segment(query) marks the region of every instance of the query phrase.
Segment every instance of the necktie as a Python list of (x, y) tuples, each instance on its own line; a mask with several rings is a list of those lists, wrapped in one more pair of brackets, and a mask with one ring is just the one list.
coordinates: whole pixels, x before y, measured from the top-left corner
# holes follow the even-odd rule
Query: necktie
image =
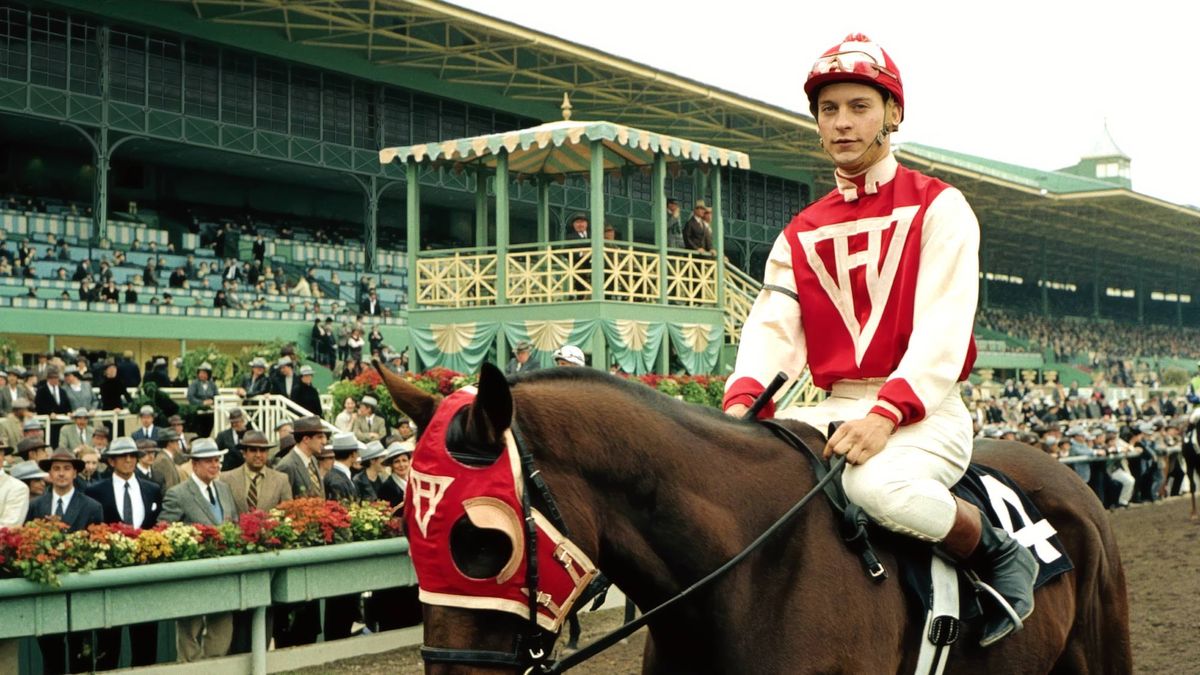
[(58, 516), (61, 518), (64, 514), (63, 501), (62, 497), (57, 498), (57, 504), (54, 515)]
[(320, 490), (321, 482), (315, 460), (310, 458), (309, 467), (310, 479), (315, 490)]
[(216, 506), (217, 502), (211, 483), (207, 487), (208, 496), (211, 505)]
[(128, 525), (133, 526), (132, 501), (130, 489), (130, 481), (125, 481), (123, 505), (122, 521)]
[(252, 478), (249, 485), (247, 497), (247, 504), (250, 510), (254, 510), (257, 505), (257, 501), (258, 491), (257, 484), (261, 474), (255, 473)]

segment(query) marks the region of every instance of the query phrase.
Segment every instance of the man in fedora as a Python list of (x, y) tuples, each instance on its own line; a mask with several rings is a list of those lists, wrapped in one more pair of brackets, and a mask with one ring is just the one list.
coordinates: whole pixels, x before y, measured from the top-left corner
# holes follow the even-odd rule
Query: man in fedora
[(370, 395), (364, 395), (359, 405), (358, 416), (353, 423), (352, 430), (355, 437), (364, 443), (376, 440), (380, 440), (387, 434), (386, 423), (382, 417), (376, 414), (378, 403), (377, 399)]
[(168, 426), (178, 434), (179, 450), (181, 452), (175, 455), (176, 464), (181, 464), (185, 462), (189, 447), (192, 439), (196, 437), (196, 434), (185, 431), (183, 418), (176, 413), (168, 418)]
[[(140, 529), (148, 529), (154, 527), (162, 507), (162, 493), (158, 485), (137, 475), (138, 458), (140, 454), (135, 441), (128, 437), (119, 437), (106, 447), (104, 457), (110, 467), (107, 477), (91, 484), (85, 490), (86, 494), (101, 505), (103, 522), (112, 524), (121, 523)], [(151, 665), (157, 661), (157, 622), (146, 622), (128, 626), (133, 666)], [(110, 670), (117, 668), (120, 652), (121, 628), (97, 630), (96, 670)]]
[(62, 385), (58, 368), (52, 366), (45, 369), (46, 377), (44, 382), (38, 385), (34, 400), (35, 408), (39, 414), (55, 417), (61, 415), (69, 415), (71, 411), (71, 405)]
[(221, 472), (220, 479), (227, 483), (231, 490), (237, 514), (241, 515), (257, 509), (267, 511), (284, 501), (292, 500), (292, 489), (287, 475), (279, 471), (267, 467), (267, 460), (270, 449), (273, 445), (261, 431), (248, 431), (241, 440), (239, 446), (244, 458), (244, 464), (237, 468)]
[(277, 364), (277, 368), (272, 380), (270, 389), (270, 393), (284, 396), (291, 399), (293, 395), (293, 390), (296, 384), (296, 379), (294, 375), (293, 364), (291, 357), (287, 356), (281, 356)]
[(294, 385), (292, 396), (293, 401), (310, 413), (319, 417), (323, 416), (323, 412), (318, 391), (312, 384), (314, 372), (311, 366), (305, 365), (300, 368), (300, 381)]
[(267, 367), (266, 359), (259, 357), (255, 357), (249, 363), (251, 374), (244, 377), (238, 390), (238, 395), (243, 398), (249, 398), (270, 393), (270, 378), (266, 375)]
[(182, 477), (180, 473), (176, 459), (181, 457), (180, 436), (173, 428), (168, 428), (161, 431), (159, 435), (159, 452), (151, 466), (152, 476), (164, 491), (168, 490), (181, 482)]
[(248, 421), (243, 410), (239, 408), (232, 408), (228, 415), (229, 427), (218, 434), (215, 441), (219, 449), (226, 452), (222, 461), (222, 470), (226, 471), (239, 467), (243, 462), (242, 454), (238, 448), (242, 437), (249, 429)]
[(275, 468), (289, 477), (293, 498), (308, 497), (324, 497), (324, 490), (318, 466), (317, 458), (328, 441), (328, 435), (319, 418), (313, 417), (305, 417), (296, 420), (293, 431), (294, 445), (291, 451), (279, 460)]
[(527, 340), (520, 340), (514, 345), (513, 352), (513, 356), (508, 363), (506, 369), (506, 374), (511, 375), (521, 372), (527, 372), (539, 369), (541, 365), (535, 360), (531, 359), (532, 350), (533, 344)]
[(155, 426), (155, 411), (153, 407), (148, 405), (143, 405), (139, 411), (139, 417), (140, 427), (131, 434), (132, 441), (147, 440), (151, 440), (157, 442), (159, 428)]
[(187, 400), (190, 405), (197, 406), (211, 407), (218, 393), (217, 385), (212, 381), (213, 366), (207, 361), (198, 366), (196, 378), (188, 385)]
[(360, 497), (352, 478), (352, 468), (356, 462), (363, 447), (362, 443), (351, 433), (339, 432), (333, 436), (330, 448), (334, 454), (335, 461), (333, 467), (323, 478), (323, 482), (326, 499), (337, 501), (357, 501)]
[(90, 424), (91, 415), (88, 409), (79, 407), (72, 414), (73, 424), (65, 426), (60, 432), (57, 449), (62, 450), (73, 451), (80, 446), (87, 445), (96, 429)]
[(712, 254), (712, 235), (704, 220), (704, 215), (707, 210), (707, 206), (704, 200), (700, 199), (695, 202), (693, 214), (684, 227), (683, 236), (685, 247), (706, 254)]
[(38, 435), (23, 438), (17, 445), (17, 453), (23, 460), (36, 462), (49, 457), (49, 445)]
[(0, 436), (0, 527), (16, 527), (25, 521), (30, 498), (28, 486), (20, 480), (8, 474), (4, 469), (4, 459), (12, 450), (4, 436)]
[(0, 419), (0, 436), (6, 439), (10, 447), (14, 447), (23, 439), (23, 426), (26, 418), (32, 416), (32, 402), (27, 398), (20, 396), (13, 399), (9, 413)]
[[(222, 457), (226, 452), (210, 439), (199, 439), (193, 443), (191, 455), (192, 473), (189, 478), (167, 491), (158, 521), (216, 526), (224, 522), (234, 521), (237, 517), (237, 510), (230, 487), (219, 479)], [(232, 612), (223, 612), (208, 615), (184, 618), (176, 621), (178, 657), (181, 662), (190, 662), (205, 658), (224, 656), (229, 651), (232, 637)]]
[[(97, 501), (76, 490), (74, 480), (85, 464), (68, 451), (60, 450), (50, 457), (39, 462), (38, 467), (47, 473), (51, 488), (41, 496), (29, 503), (27, 521), (54, 516), (66, 524), (68, 533), (84, 530), (90, 525), (102, 523), (102, 507)], [(37, 640), (42, 652), (43, 672), (49, 675), (56, 675), (69, 672), (86, 672), (91, 669), (90, 646), (90, 632), (71, 633), (39, 636)]]
[(4, 386), (0, 388), (0, 414), (7, 414), (13, 410), (15, 401), (19, 399), (32, 400), (34, 395), (23, 382), (26, 373), (20, 368), (12, 365), (5, 372)]

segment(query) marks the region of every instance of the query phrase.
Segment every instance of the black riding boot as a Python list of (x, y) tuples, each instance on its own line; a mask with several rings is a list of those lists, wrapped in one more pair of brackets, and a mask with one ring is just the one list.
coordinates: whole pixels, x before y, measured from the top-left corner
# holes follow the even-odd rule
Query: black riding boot
[[(1002, 530), (983, 523), (978, 509), (966, 502), (956, 499), (958, 509), (953, 527), (941, 545), (943, 550), (975, 572), (983, 582), (992, 587), (1012, 608), (1022, 622), (1029, 617), (1034, 609), (1034, 585), (1039, 569), (1037, 560), (1030, 551)], [(988, 647), (1013, 632), (1018, 626), (1007, 613), (1002, 611), (985, 620), (980, 646)]]

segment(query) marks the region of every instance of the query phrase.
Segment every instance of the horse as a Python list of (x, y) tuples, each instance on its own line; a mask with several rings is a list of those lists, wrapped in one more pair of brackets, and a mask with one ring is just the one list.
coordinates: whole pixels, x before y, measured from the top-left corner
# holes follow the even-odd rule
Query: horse
[[(447, 443), (486, 462), (504, 450), (503, 435), (516, 421), (576, 546), (617, 586), (643, 610), (658, 606), (734, 556), (815, 485), (817, 479), (809, 460), (762, 425), (669, 398), (641, 384), (584, 368), (550, 369), (506, 377), (495, 367), (484, 363), (475, 397), (446, 433)], [(718, 582), (650, 623), (643, 659), (644, 673), (909, 673), (915, 668), (922, 626), (913, 616), (896, 576), (878, 584), (869, 580), (839, 535), (834, 510), (824, 499), (815, 499), (784, 529)], [(977, 443), (974, 461), (1006, 472), (1029, 496), (1056, 530), (1075, 567), (1036, 591), (1036, 609), (1021, 631), (988, 648), (978, 647), (978, 633), (968, 626), (953, 647), (946, 673), (1130, 673), (1132, 662), (1124, 571), (1105, 510), (1078, 476), (1052, 458), (1022, 443), (996, 440)], [(509, 651), (529, 627), (529, 619), (506, 612), (426, 604), (423, 608), (425, 646), (445, 649)], [(424, 430), (441, 402), (386, 369), (378, 368), (396, 407)], [(427, 662), (426, 673), (521, 672), (517, 666)], [(825, 437), (798, 421), (788, 425), (818, 450)], [(504, 558), (509, 553), (484, 548), (464, 555)], [(879, 556), (889, 569), (895, 569), (895, 554), (882, 548)]]

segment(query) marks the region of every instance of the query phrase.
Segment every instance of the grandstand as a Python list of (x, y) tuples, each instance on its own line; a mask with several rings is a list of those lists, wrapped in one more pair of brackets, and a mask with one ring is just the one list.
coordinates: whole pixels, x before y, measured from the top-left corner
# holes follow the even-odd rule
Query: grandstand
[[(472, 322), (481, 305), (510, 305), (505, 292), (451, 304), (411, 293), (415, 263), (433, 271), (436, 259), (497, 256), (502, 220), (511, 257), (553, 240), (570, 213), (596, 209), (629, 242), (627, 260), (651, 255), (661, 227), (651, 206), (655, 180), (649, 166), (605, 166), (599, 194), (583, 175), (569, 174), (543, 185), (516, 171), (507, 179), (507, 218), (497, 212), (495, 171), (463, 171), (452, 163), (429, 163), (414, 173), (402, 162), (380, 163), (379, 149), (521, 130), (560, 118), (562, 96), (569, 93), (577, 119), (601, 120), (749, 153), (754, 169), (679, 165), (662, 178), (664, 194), (686, 204), (700, 197), (719, 204), (723, 249), (730, 263), (697, 270), (696, 282), (714, 285), (703, 299), (597, 296), (597, 315), (647, 322), (665, 307), (672, 321), (708, 324), (729, 342), (715, 368), (726, 367), (765, 255), (783, 222), (830, 186), (811, 118), (441, 2), (388, 2), (388, 12), (372, 13), (365, 4), (323, 1), (282, 9), (274, 2), (114, 2), (6, 0), (0, 3), (0, 196), (8, 197), (0, 213), (10, 252), (26, 237), (41, 254), (53, 239), (71, 244), (63, 259), (34, 262), (31, 278), (0, 277), (1, 330), (27, 352), (81, 343), (148, 354), (186, 351), (189, 342), (235, 346), (277, 337), (305, 341), (314, 319), (356, 311), (364, 289), (374, 285), (385, 312), (378, 320), (388, 343), (401, 349), (435, 322)], [(1131, 324), (1199, 326), (1197, 272), (1185, 264), (1197, 245), (1189, 235), (1200, 221), (1198, 211), (1132, 192), (1128, 159), (1106, 135), (1080, 164), (1057, 171), (1036, 170), (913, 143), (900, 147), (899, 159), (964, 189), (983, 228), (981, 306)], [(84, 258), (110, 258), (124, 251), (112, 274), (121, 291), (155, 259), (163, 288), (139, 288), (136, 304), (82, 302), (75, 282), (55, 279)], [(1049, 354), (1011, 334), (985, 330), (980, 367), (1008, 372), (1067, 368), (1079, 355)], [(240, 306), (214, 307), (226, 258), (250, 259), (256, 233), (266, 234), (266, 266), (281, 283), (257, 290), (239, 286)], [(581, 308), (526, 308), (498, 315), (498, 322), (567, 320)], [(165, 289), (165, 277), (190, 256), (211, 271), (185, 288)], [(662, 372), (680, 361), (666, 339), (652, 366)], [(584, 345), (599, 364), (612, 346), (601, 336)], [(506, 327), (486, 349), (491, 359), (506, 358)], [(293, 281), (306, 274), (320, 298), (293, 293)], [(414, 175), (419, 188), (419, 210), (410, 204)], [(527, 304), (561, 305), (559, 297)]]

